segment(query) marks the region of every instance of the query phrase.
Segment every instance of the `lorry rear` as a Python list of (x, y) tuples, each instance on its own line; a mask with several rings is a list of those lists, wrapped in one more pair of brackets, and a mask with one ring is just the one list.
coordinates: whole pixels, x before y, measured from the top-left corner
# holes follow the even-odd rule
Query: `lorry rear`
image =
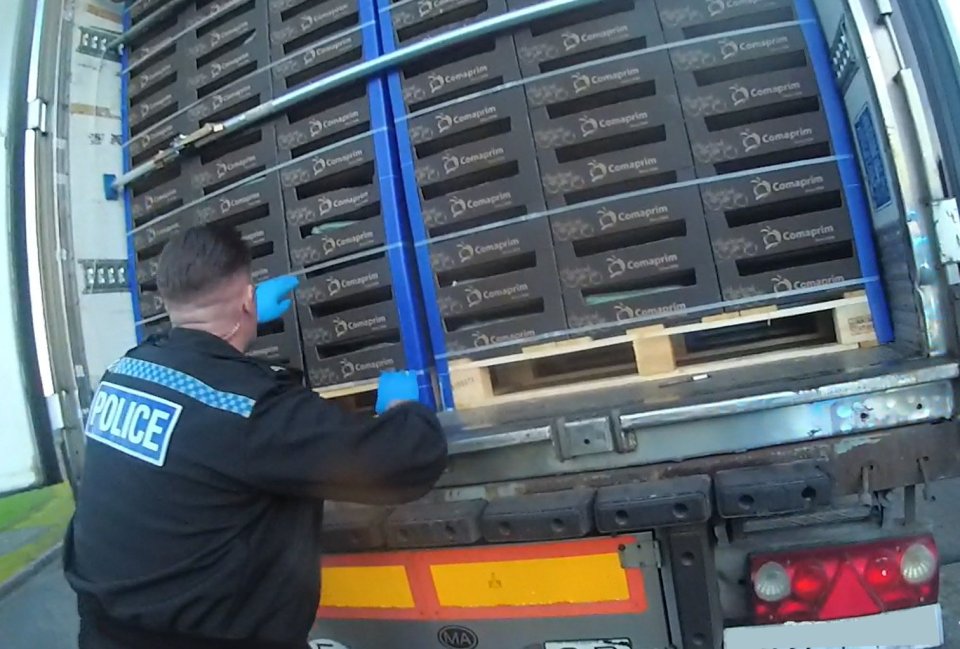
[[(793, 296), (833, 289), (821, 300), (761, 301), (746, 288), (707, 317), (630, 328), (614, 336), (544, 337), (502, 353), (436, 359), (452, 462), (437, 488), (421, 502), (390, 509), (327, 505), (321, 606), (314, 635), (314, 646), (581, 649), (681, 647), (937, 646), (943, 641), (938, 596), (940, 554), (917, 504), (934, 481), (960, 475), (960, 442), (956, 433), (958, 212), (954, 196), (960, 177), (954, 114), (960, 109), (956, 10), (946, 2), (643, 0), (592, 4), (568, 1), (534, 4), (526, 22), (510, 12), (487, 16), (471, 3), (421, 3), (400, 25), (392, 20), (414, 3), (382, 4), (381, 40), (397, 39), (377, 64), (394, 111), (435, 117), (436, 105), (405, 90), (402, 64), (421, 67), (473, 42), (470, 29), (511, 34), (538, 73), (501, 89), (532, 105), (534, 84), (545, 81), (541, 109), (530, 108), (530, 137), (541, 152), (539, 167), (575, 175), (582, 160), (587, 183), (628, 182), (647, 175), (644, 164), (599, 156), (594, 131), (607, 128), (627, 139), (640, 114), (582, 114), (596, 103), (555, 108), (565, 69), (574, 93), (627, 78), (634, 40), (599, 61), (555, 58), (590, 38), (563, 26), (592, 24), (594, 41), (642, 31), (648, 11), (664, 34), (664, 44), (647, 47), (691, 87), (686, 133), (707, 143), (695, 176), (671, 178), (671, 199), (683, 207), (691, 194), (717, 214), (709, 232), (723, 285), (722, 250), (728, 273), (761, 278)], [(63, 466), (82, 476), (82, 420), (95, 378), (153, 322), (140, 303), (131, 308), (126, 273), (137, 273), (136, 222), (126, 223), (123, 204), (104, 198), (129, 153), (128, 77), (111, 46), (125, 17), (156, 2), (140, 0), (125, 8), (100, 0), (68, 9), (53, 1), (20, 13), (19, 30), (35, 34), (32, 55), (21, 57), (21, 76), (29, 95), (23, 237), (13, 250), (30, 297), (39, 382), (46, 408), (34, 419), (58, 432)], [(577, 259), (597, 256), (609, 274), (639, 272), (655, 262), (613, 256), (610, 244), (584, 244), (577, 186), (544, 182), (558, 259), (562, 232)], [(845, 229), (849, 234), (817, 261), (837, 270), (830, 282), (766, 268), (748, 248), (767, 251)], [(778, 229), (765, 221), (847, 208), (852, 200), (867, 218)], [(617, 224), (669, 209), (652, 205), (638, 211), (592, 210), (624, 242), (630, 238)], [(433, 163), (429, 137), (413, 129), (398, 129), (421, 172)], [(168, 134), (134, 162), (140, 165), (190, 128), (176, 107)], [(418, 24), (445, 16), (453, 30), (433, 40), (415, 39)], [(753, 87), (722, 72), (728, 59), (752, 69)], [(436, 125), (441, 131), (487, 110), (482, 105)], [(811, 104), (826, 117), (819, 128), (802, 122)], [(475, 197), (454, 209), (482, 209), (499, 199)], [(574, 141), (552, 142), (571, 114)], [(776, 126), (768, 132), (745, 124), (747, 112)], [(842, 275), (855, 257), (864, 277), (852, 283)], [(435, 87), (475, 80), (476, 73), (436, 80)], [(478, 64), (493, 66), (501, 54), (496, 43)], [(328, 78), (313, 99), (344, 87)], [(456, 164), (488, 163), (479, 149)], [(581, 308), (607, 308), (587, 291)], [(479, 300), (502, 298), (509, 287), (494, 287)], [(425, 198), (418, 177), (407, 201)], [(308, 3), (298, 17), (335, 3)], [(14, 173), (20, 161), (8, 151), (7, 172)], [(766, 164), (738, 165), (752, 153)], [(428, 265), (420, 279), (433, 283), (435, 269)], [(687, 246), (698, 236), (687, 221)], [(507, 137), (505, 148), (530, 145)]]

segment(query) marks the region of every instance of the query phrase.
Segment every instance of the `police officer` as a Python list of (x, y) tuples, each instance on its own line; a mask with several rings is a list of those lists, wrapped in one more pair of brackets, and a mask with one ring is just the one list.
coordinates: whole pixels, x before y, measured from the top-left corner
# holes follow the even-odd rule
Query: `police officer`
[[(321, 516), (324, 499), (371, 504), (405, 503), (427, 493), (446, 465), (446, 442), (434, 413), (416, 402), (395, 402), (378, 417), (350, 416), (303, 387), (295, 377), (243, 355), (257, 334), (257, 294), (252, 284), (249, 249), (234, 231), (208, 226), (190, 229), (167, 244), (160, 258), (157, 283), (174, 327), (166, 337), (151, 338), (109, 367), (95, 395), (84, 431), (88, 439), (85, 469), (74, 518), (65, 541), (65, 573), (79, 600), (81, 649), (303, 649), (318, 606)], [(282, 296), (261, 294), (261, 310), (275, 317), (290, 305)]]

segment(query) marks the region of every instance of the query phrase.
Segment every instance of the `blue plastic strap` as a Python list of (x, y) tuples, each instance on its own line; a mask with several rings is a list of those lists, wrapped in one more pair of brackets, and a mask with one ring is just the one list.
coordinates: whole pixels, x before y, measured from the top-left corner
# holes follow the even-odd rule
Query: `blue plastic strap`
[(153, 383), (174, 391), (210, 407), (241, 416), (245, 418), (249, 418), (255, 405), (255, 400), (245, 396), (215, 389), (203, 382), (185, 373), (160, 365), (146, 361), (126, 357), (119, 360), (108, 369), (109, 372)]

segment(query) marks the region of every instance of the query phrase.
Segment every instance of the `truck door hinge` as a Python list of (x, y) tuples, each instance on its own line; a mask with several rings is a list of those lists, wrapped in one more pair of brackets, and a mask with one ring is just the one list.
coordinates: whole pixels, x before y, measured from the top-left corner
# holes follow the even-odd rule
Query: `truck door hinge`
[(47, 102), (39, 98), (34, 98), (28, 102), (27, 111), (27, 130), (42, 134), (48, 134), (48, 107)]

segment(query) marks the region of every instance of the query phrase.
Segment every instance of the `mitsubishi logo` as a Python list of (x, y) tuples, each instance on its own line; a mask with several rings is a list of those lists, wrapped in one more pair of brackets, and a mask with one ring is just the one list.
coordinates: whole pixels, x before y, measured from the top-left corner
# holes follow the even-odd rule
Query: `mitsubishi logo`
[(754, 196), (756, 201), (761, 201), (770, 196), (773, 192), (772, 183), (761, 178), (756, 178), (752, 180)]
[(581, 116), (579, 120), (581, 132), (583, 137), (588, 137), (597, 132), (600, 128), (597, 120), (589, 116)]
[(621, 276), (627, 271), (627, 265), (624, 260), (616, 256), (611, 256), (606, 259), (608, 266), (608, 274), (611, 279)]
[(591, 85), (591, 81), (588, 75), (579, 73), (572, 75), (572, 81), (575, 94), (579, 94), (590, 89)]
[(617, 224), (618, 218), (617, 213), (607, 208), (600, 208), (597, 213), (599, 217), (599, 223), (601, 231), (607, 230), (613, 227)]
[(451, 196), (449, 199), (449, 204), (453, 218), (456, 218), (463, 214), (467, 209), (467, 205), (466, 201), (456, 196)]
[(472, 245), (464, 243), (457, 243), (458, 256), (462, 264), (463, 263), (467, 262), (473, 258), (475, 254), (475, 251)]
[(595, 160), (593, 160), (588, 163), (588, 171), (591, 182), (595, 183), (601, 181), (607, 176), (608, 172), (606, 164)]
[(741, 106), (749, 101), (750, 97), (750, 93), (747, 88), (739, 85), (730, 86), (731, 94), (731, 98), (735, 107)]
[(745, 130), (741, 132), (743, 148), (745, 153), (749, 153), (760, 148), (762, 144), (762, 139), (760, 135), (750, 130)]
[(442, 113), (435, 116), (437, 127), (440, 133), (443, 133), (449, 129), (454, 125), (452, 116)]
[(778, 246), (782, 243), (783, 237), (780, 231), (776, 229), (768, 227), (761, 228), (761, 233), (763, 236), (763, 243), (765, 247), (765, 250), (769, 250)]
[(739, 53), (740, 49), (739, 45), (735, 41), (727, 40), (720, 41), (721, 55), (724, 61), (735, 56)]
[(563, 46), (566, 52), (577, 48), (581, 44), (581, 39), (578, 34), (570, 32), (564, 32), (561, 36)]

